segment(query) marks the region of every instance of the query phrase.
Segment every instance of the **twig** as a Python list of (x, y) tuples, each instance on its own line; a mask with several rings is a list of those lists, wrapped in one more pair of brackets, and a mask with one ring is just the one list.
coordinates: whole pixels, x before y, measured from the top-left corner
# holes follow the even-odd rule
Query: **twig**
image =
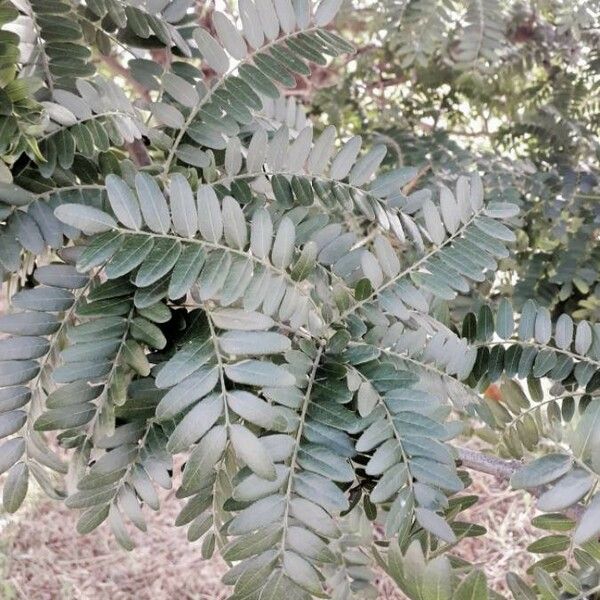
[(124, 144), (126, 149), (133, 161), (136, 166), (139, 167), (147, 166), (151, 164), (151, 160), (145, 145), (142, 139), (135, 139), (133, 142)]
[(426, 164), (417, 174), (416, 177), (406, 184), (402, 190), (402, 194), (406, 195), (410, 194), (417, 185), (424, 175), (430, 170), (431, 166), (430, 164)]

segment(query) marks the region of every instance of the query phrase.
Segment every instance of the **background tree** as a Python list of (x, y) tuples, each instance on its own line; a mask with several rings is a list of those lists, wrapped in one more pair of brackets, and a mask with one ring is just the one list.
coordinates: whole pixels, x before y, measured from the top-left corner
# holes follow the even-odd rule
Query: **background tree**
[(501, 289), (504, 295), (512, 295), (519, 309), (529, 297), (552, 309), (557, 317), (563, 309), (580, 318), (598, 319), (597, 256), (594, 252), (598, 235), (598, 63), (598, 11), (588, 2), (444, 2), (412, 1), (376, 3), (346, 11), (338, 21), (352, 40), (359, 30), (360, 44), (353, 68), (342, 73), (334, 95), (327, 89), (316, 97), (319, 109), (335, 124), (354, 132), (380, 135), (402, 164), (428, 169), (422, 180), (454, 180), (457, 173), (475, 163), (486, 173), (486, 184), (521, 207), (522, 225), (512, 265), (502, 265), (517, 278)]

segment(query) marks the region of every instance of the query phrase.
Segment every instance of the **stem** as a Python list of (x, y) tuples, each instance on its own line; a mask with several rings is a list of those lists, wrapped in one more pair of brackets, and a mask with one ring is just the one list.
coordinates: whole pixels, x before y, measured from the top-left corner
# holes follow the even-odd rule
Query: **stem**
[[(79, 290), (76, 296), (74, 292), (74, 301), (70, 308), (65, 311), (58, 330), (51, 336), (52, 340), (47, 353), (39, 363), (40, 368), (37, 375), (28, 385), (32, 392), (32, 397), (27, 419), (26, 429), (27, 435), (32, 435), (34, 431), (33, 428), (33, 422), (30, 416), (36, 417), (36, 412), (42, 399), (40, 394), (35, 393), (37, 387), (41, 380), (43, 375), (56, 348), (61, 339), (61, 335), (65, 328), (70, 322), (78, 307), (79, 303), (91, 286), (94, 280), (94, 276), (91, 276), (85, 286)], [(26, 460), (30, 460), (26, 450)]]
[(102, 397), (105, 392), (107, 396), (108, 401), (108, 392), (113, 378), (120, 363), (122, 352), (128, 337), (132, 318), (136, 308), (131, 308), (126, 319), (125, 329), (121, 337), (118, 350), (112, 362), (113, 363), (111, 369), (107, 375), (105, 381), (101, 384), (104, 389), (99, 396), (99, 403), (96, 408), (94, 416), (87, 426), (87, 433), (81, 445), (82, 449), (91, 440), (94, 435), (94, 429), (102, 410), (103, 406)]
[[(227, 400), (223, 361), (218, 344), (218, 339), (210, 311), (204, 302), (202, 307), (206, 315), (210, 330), (215, 354), (218, 364), (220, 384), (224, 410), (225, 424), (227, 431), (227, 441), (225, 449), (221, 458), (215, 467), (215, 471), (223, 469), (230, 444), (229, 436), (230, 424), (230, 418)], [(213, 523), (212, 528), (218, 545), (222, 548), (226, 544), (220, 531), (220, 527), (217, 523), (217, 516), (219, 513), (219, 508), (217, 502), (217, 489), (219, 478), (217, 476), (212, 487), (212, 500), (211, 504), (212, 508)]]
[(512, 427), (518, 422), (519, 422), (527, 415), (538, 410), (543, 406), (552, 402), (557, 401), (561, 401), (567, 398), (578, 397), (585, 395), (585, 392), (576, 392), (555, 397), (551, 397), (541, 401), (528, 408), (514, 417), (510, 422), (505, 425), (505, 429)]
[(221, 392), (223, 399), (224, 411), (226, 426), (229, 431), (230, 419), (227, 403), (226, 388), (224, 377), (224, 369), (222, 357), (218, 345), (218, 338), (215, 330), (210, 311), (204, 303), (202, 307), (206, 315), (211, 334), (211, 339), (213, 343), (214, 350), (218, 365), (220, 381)]
[(280, 554), (285, 551), (286, 538), (287, 534), (289, 518), (289, 511), (291, 499), (291, 495), (297, 460), (298, 453), (305, 423), (307, 410), (310, 403), (311, 392), (316, 378), (316, 374), (324, 348), (324, 344), (321, 344), (314, 359), (308, 383), (304, 397), (298, 428), (296, 434), (294, 448), (292, 456), (290, 460), (290, 470), (285, 495), (285, 510), (282, 522), (283, 526)]
[(431, 168), (431, 164), (427, 164), (419, 171), (413, 180), (406, 184), (402, 190), (403, 195), (409, 195)]
[(88, 18), (82, 14), (77, 13), (77, 19), (85, 21), (87, 23), (97, 31), (107, 36), (111, 41), (117, 45), (123, 50), (132, 56), (134, 59), (138, 57), (134, 51), (126, 44), (121, 41), (114, 35), (98, 25), (93, 21)]
[(370, 192), (362, 187), (353, 185), (349, 183), (331, 178), (321, 174), (314, 174), (301, 171), (290, 171), (278, 170), (275, 172), (268, 172), (261, 170), (262, 171), (246, 172), (231, 176), (226, 176), (210, 182), (211, 187), (222, 183), (224, 185), (231, 182), (241, 180), (259, 177), (259, 176), (280, 175), (285, 177), (300, 176), (308, 176), (315, 180), (325, 183), (335, 184), (348, 190), (363, 195), (370, 195)]
[[(81, 119), (77, 119), (77, 122), (75, 124), (66, 126), (60, 126), (38, 138), (38, 142), (43, 141), (63, 131), (81, 124), (89, 122), (94, 121), (101, 118), (115, 116), (123, 115), (131, 117), (133, 114), (120, 110), (112, 110), (104, 112), (93, 114), (87, 118)], [(78, 189), (79, 189), (84, 186), (79, 186)]]
[(28, 0), (29, 10), (29, 16), (32, 22), (33, 28), (35, 30), (37, 45), (42, 67), (50, 95), (53, 100), (54, 94), (54, 84), (49, 65), (48, 55), (46, 54), (45, 43), (42, 39), (41, 34), (41, 29), (37, 21), (35, 13), (32, 6)]
[(368, 296), (355, 304), (340, 314), (339, 320), (342, 320), (355, 312), (366, 303), (371, 301), (374, 297), (407, 275), (417, 270), (429, 259), (462, 235), (465, 231), (482, 212), (483, 208), (474, 212), (466, 223), (461, 226), (456, 232), (449, 237), (441, 244), (435, 247), (421, 258), (394, 277), (375, 290)]
[[(309, 332), (303, 329), (294, 329), (288, 325), (285, 324), (275, 318), (271, 317), (278, 328), (285, 331), (290, 334), (299, 336), (307, 340), (320, 340), (318, 338)], [(197, 308), (203, 304), (194, 303), (178, 302), (176, 303), (166, 298), (165, 300), (168, 306), (180, 308), (184, 307), (189, 308)]]
[(263, 260), (243, 250), (229, 247), (215, 242), (211, 242), (194, 238), (183, 238), (178, 235), (153, 233), (142, 231), (135, 231), (116, 226), (113, 230), (126, 235), (141, 235), (156, 238), (162, 238), (175, 240), (185, 244), (186, 243), (194, 244), (235, 254), (243, 257), (263, 266), (264, 268), (268, 269), (282, 277), (292, 286), (297, 290), (300, 295), (308, 299), (317, 313), (321, 313), (320, 309), (310, 295), (302, 288), (298, 284), (286, 271), (276, 267), (269, 262)]
[[(481, 399), (477, 393), (471, 388), (455, 377), (441, 370), (434, 365), (419, 360), (412, 357), (407, 354), (396, 352), (392, 350), (379, 348), (382, 353), (400, 360), (412, 363), (420, 368), (431, 372), (443, 378), (448, 379), (462, 386), (465, 391), (473, 397), (476, 402), (480, 402)], [(357, 347), (362, 346), (369, 346), (368, 344), (359, 342), (349, 342), (349, 346)]]
[(600, 592), (600, 584), (588, 590), (582, 592), (576, 596), (571, 598), (570, 600), (582, 600), (591, 599), (591, 594), (595, 594), (596, 592)]
[[(409, 487), (412, 489), (414, 484), (412, 475), (410, 471), (409, 463), (409, 459), (402, 442), (402, 438), (394, 422), (392, 413), (390, 411), (381, 395), (377, 393), (378, 398), (377, 402), (382, 406), (386, 414), (386, 417), (391, 426), (395, 438), (396, 438), (402, 459), (402, 460), (406, 467), (408, 476), (407, 478)], [(370, 384), (367, 378), (357, 369), (355, 369), (356, 373), (365, 381)]]
[(146, 419), (145, 426), (145, 430), (143, 436), (137, 441), (137, 457), (128, 465), (126, 470), (122, 477), (119, 480), (119, 485), (115, 487), (115, 493), (110, 502), (112, 504), (116, 504), (119, 493), (125, 483), (128, 483), (128, 480), (133, 470), (138, 463), (139, 456), (145, 445), (149, 434), (155, 423), (155, 418)]

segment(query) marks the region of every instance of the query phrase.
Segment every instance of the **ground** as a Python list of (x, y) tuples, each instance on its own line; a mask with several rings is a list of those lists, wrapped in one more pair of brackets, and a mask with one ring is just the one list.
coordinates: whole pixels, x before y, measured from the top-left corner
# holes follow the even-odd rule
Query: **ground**
[[(81, 537), (75, 531), (76, 514), (54, 502), (40, 499), (33, 502), (27, 510), (7, 519), (3, 527), (0, 568), (4, 581), (0, 581), (0, 599), (5, 600), (19, 599), (36, 600), (208, 600), (222, 600), (228, 596), (219, 579), (226, 567), (218, 557), (207, 562), (201, 558), (200, 543), (188, 544), (184, 530), (172, 526), (179, 504), (172, 493), (166, 493), (162, 513), (148, 515), (149, 533), (134, 536), (139, 545), (131, 554), (119, 549), (105, 525), (89, 536)], [(508, 491), (506, 484), (486, 475), (476, 475), (478, 481), (468, 493), (478, 493), (482, 500), (464, 516), (487, 527), (487, 536), (461, 541), (456, 554), (480, 565), (497, 591), (505, 592), (504, 578), (508, 570), (524, 571), (530, 556), (524, 550), (534, 537), (528, 522), (535, 513), (532, 499), (525, 494)], [(382, 600), (403, 600), (404, 596), (397, 592), (389, 579), (378, 572), (377, 582)]]

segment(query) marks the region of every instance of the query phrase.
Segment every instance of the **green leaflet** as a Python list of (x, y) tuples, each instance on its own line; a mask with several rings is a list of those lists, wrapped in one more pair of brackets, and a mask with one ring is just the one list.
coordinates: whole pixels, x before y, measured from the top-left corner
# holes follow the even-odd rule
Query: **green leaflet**
[(236, 453), (241, 460), (247, 464), (250, 469), (262, 478), (270, 480), (276, 478), (276, 473), (273, 464), (260, 440), (253, 435), (249, 430), (242, 426), (234, 424), (231, 428), (231, 441)]
[(157, 418), (162, 419), (168, 419), (172, 418), (186, 408), (192, 403), (203, 397), (213, 389), (217, 382), (218, 378), (218, 372), (215, 367), (200, 367), (200, 369), (173, 387), (169, 391), (161, 400), (156, 409)]
[(136, 274), (135, 284), (139, 287), (146, 287), (154, 283), (171, 271), (175, 265), (181, 253), (181, 246), (178, 241), (167, 239), (158, 239), (154, 244), (151, 251), (148, 253)]
[(154, 242), (152, 238), (144, 236), (125, 236), (125, 239), (120, 247), (108, 263), (106, 269), (107, 276), (112, 279), (122, 276), (130, 272), (142, 263), (152, 249)]
[(206, 341), (199, 340), (188, 343), (165, 364), (159, 373), (156, 379), (156, 386), (162, 388), (170, 387), (179, 383), (210, 360), (213, 354), (212, 346), (210, 340)]
[(68, 225), (80, 230), (89, 235), (107, 231), (116, 227), (116, 221), (108, 214), (95, 208), (81, 205), (61, 205), (55, 211), (55, 216), (60, 220)]
[(199, 440), (212, 426), (221, 415), (223, 402), (222, 398), (218, 394), (213, 394), (200, 402), (181, 420), (170, 436), (168, 441), (167, 448), (170, 452), (175, 453), (185, 450), (193, 443)]
[(192, 191), (190, 186), (186, 179), (180, 174), (174, 174), (171, 179), (169, 191), (170, 205), (174, 230), (178, 235), (189, 238), (193, 237), (197, 231), (198, 221), (195, 204)]
[(285, 387), (295, 384), (295, 379), (292, 374), (282, 367), (268, 362), (252, 360), (246, 360), (225, 368), (225, 374), (233, 381), (239, 383), (244, 383), (249, 385)]
[(168, 207), (163, 194), (154, 179), (146, 173), (137, 173), (135, 180), (136, 189), (140, 205), (142, 214), (146, 223), (151, 230), (155, 232), (164, 234), (168, 232), (170, 224), (170, 217)]
[(141, 228), (142, 223), (142, 219), (138, 202), (131, 189), (127, 186), (123, 180), (111, 174), (106, 179), (106, 187), (109, 201), (113, 211), (119, 220), (128, 228), (137, 230)]
[(176, 262), (169, 282), (168, 293), (169, 298), (174, 299), (179, 299), (187, 293), (197, 279), (203, 266), (205, 258), (205, 252), (200, 246), (190, 245), (183, 246), (183, 248)]
[(528, 464), (513, 475), (511, 479), (511, 484), (516, 490), (523, 487), (532, 488), (549, 483), (566, 473), (570, 469), (572, 462), (569, 456), (558, 454), (552, 454), (540, 458)]
[(578, 544), (582, 544), (587, 541), (592, 539), (597, 535), (600, 528), (598, 517), (600, 514), (600, 500), (598, 495), (596, 494), (589, 504), (579, 524), (575, 530), (573, 537), (573, 541)]

